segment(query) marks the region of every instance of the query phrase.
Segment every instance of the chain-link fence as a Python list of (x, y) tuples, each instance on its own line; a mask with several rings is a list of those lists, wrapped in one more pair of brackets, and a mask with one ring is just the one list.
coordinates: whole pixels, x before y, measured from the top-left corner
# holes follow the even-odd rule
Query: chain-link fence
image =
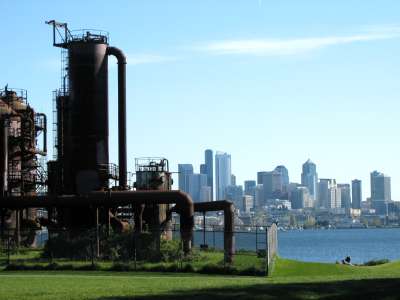
[(96, 228), (73, 230), (45, 229), (38, 231), (17, 231), (13, 229), (3, 230), (0, 239), (0, 264), (9, 269), (87, 269), (147, 271), (177, 271), (253, 275), (263, 275), (267, 273), (269, 264), (277, 249), (276, 236), (276, 225), (270, 228), (258, 226), (236, 226), (234, 234), (234, 255), (232, 263), (228, 263), (225, 258), (224, 239), (224, 226), (215, 226), (195, 227), (192, 238), (192, 249), (190, 253), (185, 253), (180, 237), (179, 224), (162, 231), (147, 231), (140, 233), (129, 230), (125, 232), (114, 232), (109, 228), (100, 226)]

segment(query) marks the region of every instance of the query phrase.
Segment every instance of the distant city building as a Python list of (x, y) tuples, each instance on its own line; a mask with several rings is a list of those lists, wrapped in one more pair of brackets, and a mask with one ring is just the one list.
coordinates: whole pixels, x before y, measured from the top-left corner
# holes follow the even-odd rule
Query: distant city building
[(268, 172), (264, 171), (260, 171), (262, 172), (257, 172), (257, 184), (262, 184), (263, 178)]
[(283, 182), (282, 177), (280, 172), (273, 170), (275, 171), (265, 172), (258, 172), (257, 175), (258, 180), (263, 186), (264, 191), (263, 196), (263, 200), (266, 201), (269, 199), (277, 199), (282, 197), (283, 191)]
[(215, 156), (215, 168), (216, 190), (216, 199), (219, 200), (225, 200), (225, 192), (227, 187), (231, 185), (231, 155), (228, 154), (223, 152), (217, 152)]
[(307, 187), (303, 186), (297, 186), (295, 190), (291, 191), (291, 208), (294, 209), (298, 209), (309, 208), (313, 207), (313, 200), (310, 195)]
[(243, 212), (248, 213), (254, 208), (254, 197), (250, 195), (244, 195), (242, 199), (243, 199), (242, 210)]
[(275, 168), (275, 171), (280, 173), (281, 175), (282, 184), (283, 188), (283, 191), (286, 192), (288, 191), (289, 179), (289, 174), (288, 170), (285, 166), (281, 165), (280, 165)]
[(337, 186), (340, 191), (341, 203), (340, 207), (346, 209), (346, 211), (349, 211), (351, 207), (351, 195), (350, 184), (338, 184)]
[(201, 164), (200, 167), (200, 174), (204, 174), (207, 175), (207, 168), (206, 164)]
[(255, 188), (255, 192), (254, 207), (257, 209), (259, 209), (263, 207), (266, 203), (266, 201), (264, 201), (264, 189), (262, 184), (257, 184)]
[(371, 189), (371, 200), (372, 206), (375, 210), (377, 214), (382, 215), (386, 215), (388, 211), (388, 203), (391, 202), (391, 181), (390, 177), (384, 175), (384, 174), (377, 171), (373, 171), (370, 175)]
[(241, 186), (230, 185), (226, 187), (226, 193), (225, 191), (226, 199), (227, 200), (231, 201), (234, 203), (235, 207), (243, 211), (243, 187)]
[(231, 185), (236, 185), (236, 177), (233, 173), (231, 176)]
[(205, 150), (205, 170), (204, 170), (207, 175), (207, 183), (208, 185), (211, 189), (211, 202), (214, 198), (214, 179), (213, 181), (214, 176), (213, 162), (213, 151), (209, 149)]
[(248, 181), (244, 181), (244, 194), (246, 195), (250, 195), (254, 197), (255, 198), (256, 181), (254, 180), (246, 180)]
[(178, 164), (178, 180), (179, 190), (189, 193), (189, 181), (188, 176), (193, 174), (193, 165), (191, 164)]
[[(192, 198), (193, 201), (196, 202), (209, 201), (209, 196), (206, 196), (205, 191), (206, 190), (204, 189), (208, 187), (207, 182), (207, 175), (205, 174), (190, 174), (192, 175), (188, 175), (189, 193)], [(209, 191), (209, 189), (205, 189), (208, 191)]]
[(354, 179), (356, 180), (352, 180), (352, 208), (355, 209), (361, 209), (362, 195), (362, 185), (361, 180)]
[(318, 175), (316, 169), (316, 165), (309, 158), (303, 165), (302, 167), (301, 182), (302, 185), (307, 187), (309, 191), (310, 195), (314, 200), (318, 200)]
[(206, 185), (207, 186), (201, 186), (200, 191), (200, 196), (199, 194), (200, 200), (199, 198), (200, 202), (208, 202), (212, 201), (212, 195), (211, 197), (212, 190), (210, 186)]
[(341, 195), (340, 190), (337, 186), (336, 181), (335, 179), (321, 179), (319, 180), (318, 191), (318, 208), (333, 209), (341, 208)]

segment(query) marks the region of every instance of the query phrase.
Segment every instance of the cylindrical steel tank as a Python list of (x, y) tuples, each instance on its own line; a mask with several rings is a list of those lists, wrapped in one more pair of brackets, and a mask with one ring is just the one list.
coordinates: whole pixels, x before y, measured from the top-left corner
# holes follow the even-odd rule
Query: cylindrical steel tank
[(108, 69), (107, 44), (96, 39), (89, 38), (70, 42), (68, 46), (68, 60), (69, 96), (63, 108), (64, 127), (63, 132), (63, 149), (64, 183), (65, 193), (83, 193), (108, 187), (108, 178), (101, 166), (109, 164), (108, 135)]

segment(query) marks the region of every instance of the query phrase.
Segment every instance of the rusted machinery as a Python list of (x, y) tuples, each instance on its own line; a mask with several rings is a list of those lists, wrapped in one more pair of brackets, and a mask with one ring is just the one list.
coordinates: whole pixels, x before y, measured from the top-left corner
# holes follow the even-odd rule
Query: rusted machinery
[[(226, 201), (212, 202), (195, 206), (190, 196), (182, 192), (171, 190), (172, 180), (167, 160), (163, 158), (148, 158), (136, 160), (136, 176), (135, 191), (127, 186), (126, 113), (126, 57), (120, 49), (108, 45), (108, 34), (102, 31), (86, 30), (75, 32), (69, 30), (66, 23), (60, 23), (53, 20), (48, 22), (53, 28), (53, 45), (62, 49), (64, 64), (62, 71), (62, 87), (55, 92), (56, 116), (55, 160), (48, 162), (47, 194), (37, 196), (32, 187), (38, 184), (38, 175), (33, 182), (28, 180), (31, 171), (22, 172), (33, 169), (37, 154), (46, 155), (46, 140), (42, 141), (45, 148), (39, 151), (34, 146), (38, 132), (46, 131), (44, 115), (34, 113), (27, 105), (25, 109), (4, 106), (5, 115), (13, 115), (7, 111), (15, 111), (30, 117), (21, 119), (31, 122), (21, 122), (21, 132), (34, 126), (34, 131), (30, 131), (30, 144), (24, 140), (19, 152), (22, 187), (13, 187), (10, 172), (14, 167), (4, 161), (10, 161), (10, 151), (3, 151), (13, 143), (4, 127), (2, 102), (0, 102), (0, 177), (3, 195), (0, 202), (0, 207), (19, 211), (34, 208), (47, 208), (48, 213), (47, 225), (67, 229), (73, 234), (79, 234), (83, 229), (101, 225), (123, 222), (118, 216), (118, 207), (133, 208), (135, 232), (140, 234), (144, 228), (152, 232), (158, 244), (161, 237), (171, 239), (171, 215), (173, 211), (180, 215), (180, 227), (182, 242), (185, 253), (190, 253), (193, 232), (195, 207), (198, 212), (223, 210), (225, 217), (225, 259), (230, 263), (234, 254), (233, 225), (233, 212), (232, 203)], [(109, 163), (108, 90), (108, 58), (112, 54), (118, 61), (118, 166)], [(18, 99), (15, 105), (22, 105)], [(113, 186), (112, 181), (119, 183)]]
[[(7, 86), (4, 90), (0, 90), (0, 194), (3, 196), (34, 196), (40, 191), (45, 184), (45, 179), (43, 175), (43, 169), (37, 155), (45, 156), (47, 151), (46, 130), (46, 116), (40, 113), (36, 113), (29, 105), (27, 101), (27, 92), (24, 90), (10, 89)], [(13, 230), (13, 234), (17, 243), (22, 239), (25, 244), (29, 245), (34, 243), (34, 233), (33, 229), (37, 228), (36, 215), (36, 209), (25, 208), (17, 211), (13, 211), (2, 209), (1, 215), (0, 227), (4, 235), (4, 230)], [(37, 149), (37, 137), (42, 133), (43, 138), (42, 149)], [(20, 231), (22, 228), (26, 233), (21, 236)]]

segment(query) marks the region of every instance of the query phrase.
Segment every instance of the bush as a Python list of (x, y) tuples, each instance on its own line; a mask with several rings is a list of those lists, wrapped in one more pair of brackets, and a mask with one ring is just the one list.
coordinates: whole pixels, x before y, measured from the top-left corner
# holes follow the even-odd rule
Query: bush
[(230, 275), (237, 274), (239, 273), (236, 267), (234, 267), (230, 265), (225, 266), (221, 266), (214, 264), (207, 264), (198, 270), (199, 273), (208, 274), (226, 274)]
[(46, 243), (42, 255), (43, 258), (59, 258), (82, 259), (90, 259), (93, 254), (94, 242), (90, 232), (82, 232), (77, 236), (72, 236), (67, 232), (60, 232), (62, 233), (54, 234)]
[(193, 273), (196, 272), (195, 268), (190, 264), (186, 263), (181, 270), (183, 272), (189, 273)]
[(363, 266), (374, 266), (388, 263), (391, 262), (387, 259), (381, 259), (377, 260), (371, 260), (364, 263)]
[(131, 271), (131, 268), (129, 264), (123, 263), (117, 263), (119, 262), (115, 263), (111, 266), (109, 270), (112, 271), (117, 271), (122, 272)]

